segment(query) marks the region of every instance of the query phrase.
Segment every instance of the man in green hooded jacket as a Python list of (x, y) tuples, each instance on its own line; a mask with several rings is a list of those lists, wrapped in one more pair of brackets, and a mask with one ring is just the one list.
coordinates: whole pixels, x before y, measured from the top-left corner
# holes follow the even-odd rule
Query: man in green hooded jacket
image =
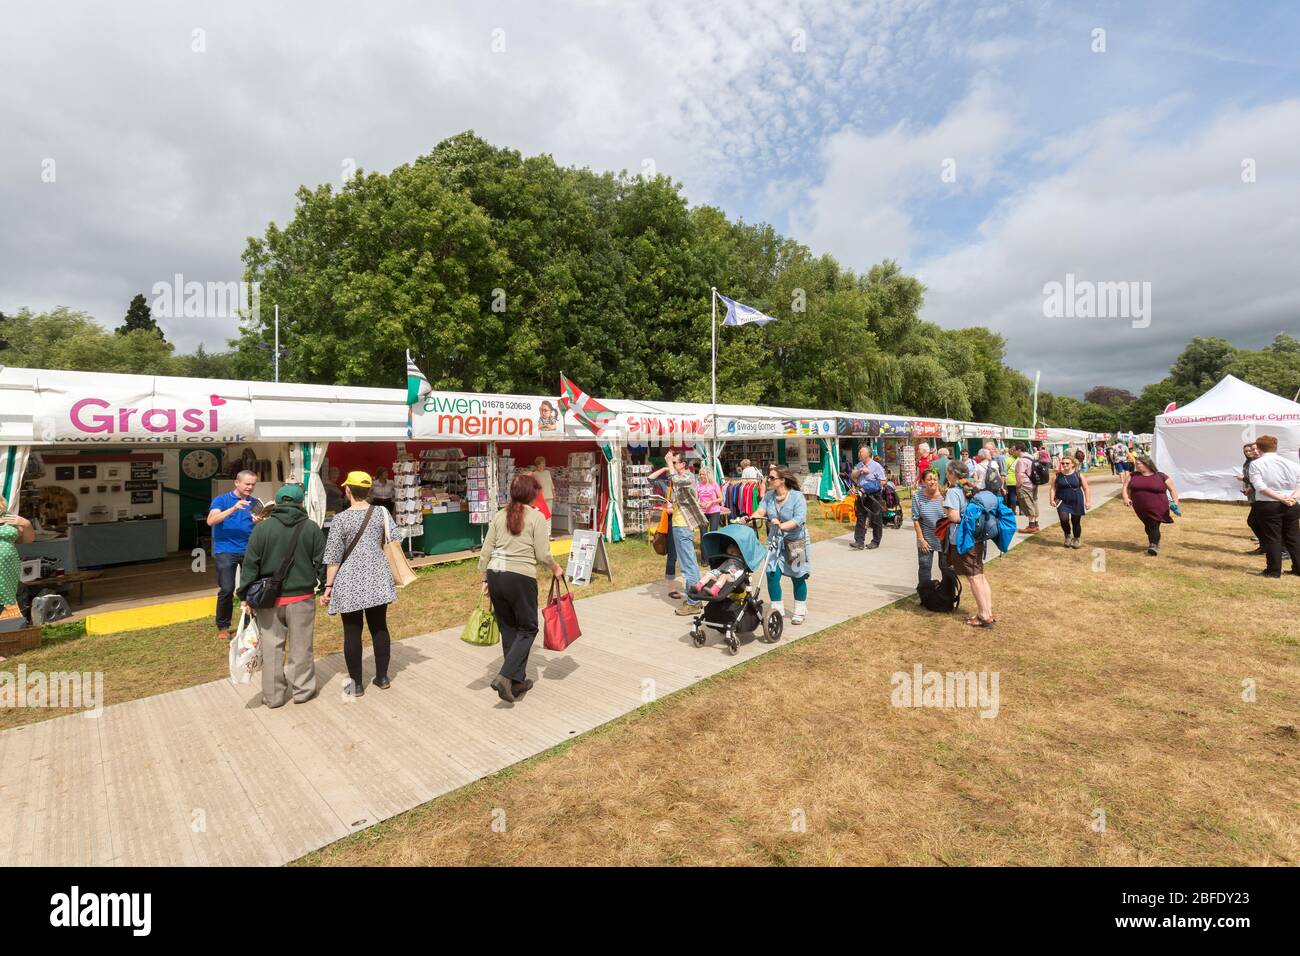
[(267, 517), (253, 528), (243, 560), (237, 594), (241, 601), (243, 614), (251, 612), (245, 600), (249, 585), (260, 578), (274, 576), (287, 556), (297, 527), (303, 526), (294, 545), (293, 556), (284, 577), (280, 595), (274, 607), (253, 609), (263, 649), (263, 704), (272, 709), (286, 704), (291, 692), (294, 703), (304, 703), (317, 695), (313, 645), (315, 613), (314, 595), (326, 576), (323, 560), (326, 534), (307, 515), (303, 504), (304, 494), (301, 485), (289, 484), (279, 488)]

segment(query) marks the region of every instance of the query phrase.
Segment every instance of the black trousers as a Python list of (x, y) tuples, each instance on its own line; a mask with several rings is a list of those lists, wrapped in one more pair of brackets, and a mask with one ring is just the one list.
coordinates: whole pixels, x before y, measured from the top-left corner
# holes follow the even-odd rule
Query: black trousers
[(878, 544), (881, 540), (883, 533), (883, 502), (881, 493), (858, 494), (855, 503), (856, 524), (854, 534), (854, 543), (858, 545), (864, 544), (866, 525), (869, 518), (872, 529), (872, 541)]
[(1248, 513), (1247, 524), (1250, 529), (1253, 536), (1260, 542), (1262, 548), (1262, 538), (1258, 526), (1259, 520), (1255, 505), (1258, 503), (1252, 500)]
[(1148, 538), (1149, 544), (1158, 547), (1161, 541), (1161, 528), (1162, 522), (1157, 519), (1142, 517), (1141, 519)]
[(1265, 550), (1267, 559), (1266, 571), (1280, 572), (1282, 568), (1282, 550), (1289, 552), (1293, 570), (1300, 571), (1300, 504), (1289, 506), (1275, 500), (1257, 501), (1252, 505), (1251, 511), (1255, 518), (1261, 545)]
[(1069, 514), (1058, 510), (1058, 515), (1062, 529), (1065, 535), (1077, 538), (1081, 538), (1081, 521), (1082, 515), (1074, 514)]
[(382, 604), (371, 607), (341, 614), (344, 636), (344, 655), (349, 677), (358, 685), (362, 685), (362, 641), (363, 619), (370, 632), (374, 650), (376, 679), (387, 677), (391, 650), (391, 641), (386, 622), (387, 604)]
[(503, 655), (503, 663), (500, 674), (510, 680), (521, 683), (525, 680), (528, 657), (538, 631), (538, 599), (536, 578), (509, 571), (487, 571), (488, 586), (494, 615), (500, 629)]

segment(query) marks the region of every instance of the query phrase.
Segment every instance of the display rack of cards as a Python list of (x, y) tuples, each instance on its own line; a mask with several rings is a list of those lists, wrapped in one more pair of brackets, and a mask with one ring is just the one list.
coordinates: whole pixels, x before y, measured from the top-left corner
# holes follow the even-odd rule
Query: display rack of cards
[(406, 550), (410, 550), (409, 539), (423, 535), (422, 519), (424, 507), (424, 500), (421, 493), (420, 463), (410, 458), (403, 458), (393, 463), (391, 472), (394, 489), (394, 521), (402, 538), (408, 542)]
[(564, 466), (548, 467), (552, 475), (553, 489), (553, 498), (551, 506), (552, 514), (552, 532), (558, 534), (567, 534), (572, 532), (571, 509), (568, 498), (569, 492), (569, 469)]
[(655, 492), (648, 476), (652, 470), (651, 465), (623, 464), (623, 531), (630, 534), (643, 533), (647, 530), (652, 504), (651, 495)]
[(596, 514), (598, 502), (598, 489), (599, 471), (596, 464), (596, 455), (592, 452), (578, 452), (569, 454), (566, 480), (567, 490), (566, 494), (569, 508), (571, 530), (588, 529), (596, 529)]
[(493, 460), (491, 456), (471, 456), (466, 459), (466, 499), (469, 510), (469, 520), (470, 524), (487, 525), (496, 509), (493, 473)]
[(495, 461), (497, 488), (497, 504), (502, 507), (509, 503), (509, 490), (515, 474), (515, 464), (513, 456), (506, 454), (498, 456)]

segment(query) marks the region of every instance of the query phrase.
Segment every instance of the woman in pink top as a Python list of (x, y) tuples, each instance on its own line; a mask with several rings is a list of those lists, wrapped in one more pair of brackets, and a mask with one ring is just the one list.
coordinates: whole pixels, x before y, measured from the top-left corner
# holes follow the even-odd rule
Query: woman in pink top
[(710, 531), (716, 530), (723, 524), (723, 516), (729, 513), (728, 509), (722, 507), (723, 488), (717, 484), (711, 469), (700, 467), (697, 488), (697, 493), (703, 512), (708, 519)]

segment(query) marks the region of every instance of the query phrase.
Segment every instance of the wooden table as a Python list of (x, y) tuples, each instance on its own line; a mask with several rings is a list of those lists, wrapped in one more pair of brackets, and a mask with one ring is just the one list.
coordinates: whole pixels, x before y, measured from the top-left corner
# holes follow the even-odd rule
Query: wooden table
[(77, 603), (84, 604), (84, 584), (101, 576), (103, 572), (96, 570), (71, 572), (64, 574), (40, 578), (21, 584), (34, 594), (45, 588), (53, 589), (61, 593), (69, 593), (62, 590), (63, 586), (71, 587), (75, 585), (78, 589), (77, 598)]

